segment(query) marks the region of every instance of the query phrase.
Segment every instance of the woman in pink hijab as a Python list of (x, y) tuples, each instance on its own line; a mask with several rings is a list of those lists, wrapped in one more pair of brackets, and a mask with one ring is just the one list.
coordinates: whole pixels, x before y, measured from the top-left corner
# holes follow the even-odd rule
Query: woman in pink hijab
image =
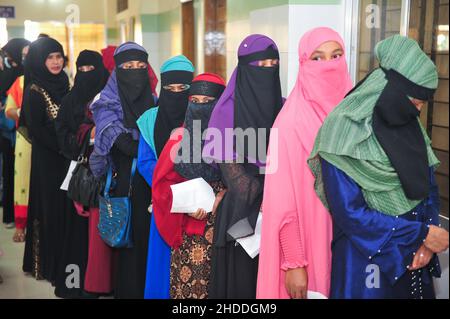
[(314, 177), (307, 164), (307, 160), (312, 150), (317, 133), (327, 115), (339, 104), (352, 87), (345, 57), (343, 40), (335, 30), (322, 27), (310, 31), (302, 37), (299, 47), (300, 68), (296, 85), (275, 122), (270, 141), (263, 205), (263, 218), (257, 293), (258, 299), (306, 299), (309, 291), (317, 292), (328, 298), (330, 287), (332, 224), (331, 216), (317, 196), (314, 189)]

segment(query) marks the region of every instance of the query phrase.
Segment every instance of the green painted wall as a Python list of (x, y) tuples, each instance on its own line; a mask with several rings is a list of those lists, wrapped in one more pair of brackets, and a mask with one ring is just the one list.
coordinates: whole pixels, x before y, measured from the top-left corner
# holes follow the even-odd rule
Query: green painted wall
[(25, 28), (21, 26), (7, 26), (8, 34), (8, 36), (10, 39), (15, 38), (23, 38), (24, 36), (24, 34)]
[(142, 31), (145, 32), (166, 32), (171, 30), (173, 25), (180, 24), (181, 22), (181, 12), (180, 8), (168, 11), (157, 14), (147, 14), (141, 15)]
[(119, 30), (116, 28), (107, 28), (107, 38), (111, 39), (112, 38), (118, 39), (119, 35)]
[(261, 0), (255, 1), (249, 0), (251, 1), (233, 0), (227, 0), (227, 16), (228, 22), (240, 20), (245, 20), (249, 18), (250, 12), (256, 10), (264, 8), (289, 4), (289, 0)]
[(304, 4), (311, 5), (328, 5), (339, 4), (343, 1), (341, 0), (289, 0), (289, 4), (295, 5), (296, 4), (302, 5), (301, 4), (306, 5)]
[[(312, 5), (339, 4), (342, 0), (227, 0), (227, 17), (229, 22), (249, 19), (250, 13), (255, 10), (284, 5), (306, 5), (304, 4)], [(156, 14), (145, 14), (141, 15), (142, 27), (143, 32), (164, 32), (169, 31), (174, 24), (179, 24), (181, 19), (181, 9), (180, 8)]]
[(334, 4), (338, 4), (343, 0), (244, 0), (227, 0), (227, 17), (230, 22), (234, 21), (243, 20), (249, 19), (250, 13), (252, 11), (260, 9), (284, 5), (321, 5)]

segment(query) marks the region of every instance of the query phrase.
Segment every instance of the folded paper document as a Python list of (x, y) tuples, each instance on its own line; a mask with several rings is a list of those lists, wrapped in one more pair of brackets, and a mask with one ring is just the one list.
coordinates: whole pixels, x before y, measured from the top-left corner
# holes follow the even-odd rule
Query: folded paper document
[(212, 212), (215, 200), (215, 196), (214, 191), (210, 185), (202, 178), (199, 178), (171, 186), (173, 198), (172, 203), (171, 213), (195, 213), (199, 209), (203, 209), (208, 212)]
[(239, 239), (237, 241), (252, 259), (259, 255), (261, 238), (262, 215), (260, 212), (257, 222), (254, 235), (247, 237)]

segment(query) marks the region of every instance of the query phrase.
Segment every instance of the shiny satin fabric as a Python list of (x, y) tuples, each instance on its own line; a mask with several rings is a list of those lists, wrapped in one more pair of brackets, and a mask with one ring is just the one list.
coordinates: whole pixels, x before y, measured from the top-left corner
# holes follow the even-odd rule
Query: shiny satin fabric
[[(369, 208), (366, 203), (358, 185), (343, 172), (322, 159), (322, 167), (327, 198), (329, 202), (334, 224), (332, 250), (333, 254), (332, 265), (331, 298), (338, 299), (404, 299), (417, 297), (434, 298), (434, 293), (432, 285), (432, 277), (440, 277), (441, 269), (436, 254), (427, 267), (413, 274), (406, 268), (412, 263), (415, 253), (422, 244), (428, 233), (428, 225), (439, 225), (439, 198), (437, 186), (431, 168), (430, 196), (420, 204), (412, 211), (397, 217), (387, 215)], [(414, 283), (413, 279), (420, 278), (422, 295)]]

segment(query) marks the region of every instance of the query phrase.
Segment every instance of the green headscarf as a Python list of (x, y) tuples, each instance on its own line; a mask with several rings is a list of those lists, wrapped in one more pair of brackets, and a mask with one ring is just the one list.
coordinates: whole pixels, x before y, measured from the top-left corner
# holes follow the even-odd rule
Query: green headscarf
[[(397, 174), (384, 150), (379, 143), (372, 129), (372, 118), (375, 105), (388, 82), (385, 77), (385, 73), (380, 69), (376, 69), (348, 96), (343, 100), (327, 118), (319, 132), (308, 163), (316, 179), (315, 188), (319, 197), (326, 207), (328, 207), (322, 177), (320, 157), (344, 172), (356, 182), (361, 188), (366, 201), (369, 207), (388, 215), (397, 216), (407, 213), (417, 206), (421, 201), (407, 199)], [(438, 76), (435, 65), (414, 40), (399, 35), (395, 35), (378, 43), (375, 49), (376, 56), (381, 66), (386, 69), (393, 69), (418, 85), (432, 89), (436, 89), (438, 85)], [(439, 163), (432, 149), (431, 142), (422, 126), (421, 127), (427, 147), (429, 166), (436, 167)]]

